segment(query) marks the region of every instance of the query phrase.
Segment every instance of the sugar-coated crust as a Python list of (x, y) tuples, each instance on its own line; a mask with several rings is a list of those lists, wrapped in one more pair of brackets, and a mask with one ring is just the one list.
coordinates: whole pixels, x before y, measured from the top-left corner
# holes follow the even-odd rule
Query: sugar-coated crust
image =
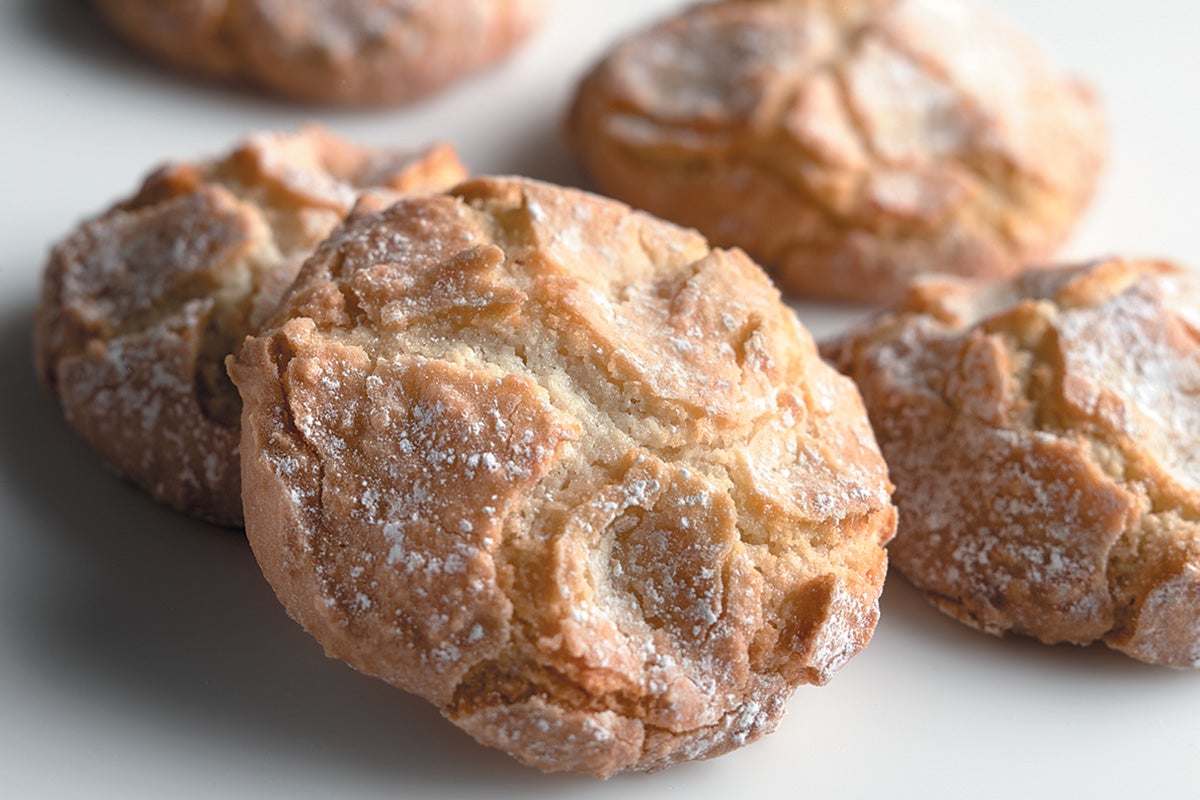
[(115, 30), (151, 54), (184, 69), (220, 79), (242, 81), (302, 101), (341, 105), (391, 105), (415, 100), (502, 59), (539, 25), (549, 0), (171, 0), (91, 0)]
[(1139, 660), (1176, 667), (1200, 667), (1200, 351), (1200, 276), (1165, 263), (1112, 260), (1072, 269), (1031, 273), (1017, 281), (985, 283), (940, 279), (916, 286), (903, 304), (871, 325), (824, 349), (860, 386), (895, 483), (902, 524), (890, 551), (894, 562), (943, 611), (989, 633), (1015, 632), (1050, 642), (1087, 643), (1098, 640)]
[(886, 471), (853, 384), (829, 368), (761, 270), (742, 253), (712, 250), (700, 236), (592, 195), (520, 179), (478, 179), (447, 193), (353, 216), (310, 258), (271, 330), (248, 340), (228, 367), (244, 401), (242, 455), (248, 537), (265, 574), (290, 613), (337, 658), (429, 700), (474, 737), (540, 769), (609, 774), (720, 754), (773, 729), (796, 685), (824, 682), (872, 636), (895, 518)]
[(852, 302), (896, 301), (912, 275), (929, 271), (996, 277), (1009, 275), (1050, 255), (1065, 238), (1091, 195), (1106, 157), (1105, 127), (1090, 90), (1060, 74), (1024, 36), (967, 0), (731, 0), (697, 5), (618, 45), (581, 84), (568, 122), (569, 136), (602, 191), (703, 232), (717, 245), (742, 247), (770, 268), (784, 290)]
[(35, 357), (41, 380), (59, 400), (70, 423), (116, 472), (140, 485), (158, 499), (197, 517), (236, 526), (242, 522), (238, 454), (240, 401), (224, 370), (224, 356), (273, 311), (307, 256), (349, 212), (362, 190), (402, 193), (442, 190), (462, 180), (467, 174), (451, 147), (440, 144), (419, 153), (362, 149), (313, 127), (294, 135), (264, 134), (250, 138), (226, 157), (197, 164), (170, 164), (153, 173), (134, 196), (77, 228), (54, 249), (47, 265), (35, 330)]

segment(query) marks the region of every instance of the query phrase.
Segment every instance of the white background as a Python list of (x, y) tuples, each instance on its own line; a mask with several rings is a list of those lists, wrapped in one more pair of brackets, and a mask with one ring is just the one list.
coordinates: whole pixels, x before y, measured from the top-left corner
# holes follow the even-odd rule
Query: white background
[[(712, 762), (608, 781), (542, 776), (474, 743), (423, 703), (331, 661), (281, 612), (239, 534), (184, 520), (111, 477), (73, 437), (33, 381), (29, 328), (40, 272), (49, 245), (77, 222), (130, 190), (155, 162), (223, 151), (244, 132), (320, 120), (345, 134), (373, 143), (403, 144), (447, 137), (478, 172), (522, 173), (573, 184), (580, 179), (559, 139), (560, 116), (576, 79), (613, 38), (681, 4), (676, 0), (560, 0), (550, 25), (506, 67), (412, 109), (374, 113), (323, 113), (169, 75), (121, 49), (74, 0), (6, 0), (0, 4), (0, 568), (0, 796), (17, 798), (342, 797), (533, 797), (708, 798), (768, 794), (789, 797), (1195, 797), (1200, 790), (1200, 675), (1141, 666), (1103, 648), (1050, 647), (977, 635), (930, 610), (898, 576), (889, 582), (876, 641), (826, 687), (800, 689), (778, 734)], [(1113, 124), (1113, 164), (1099, 199), (1069, 250), (1071, 257), (1116, 253), (1168, 256), (1200, 268), (1200, 6), (1183, 0), (992, 0), (1102, 92)], [(846, 322), (849, 313), (799, 305), (801, 316), (822, 334)]]

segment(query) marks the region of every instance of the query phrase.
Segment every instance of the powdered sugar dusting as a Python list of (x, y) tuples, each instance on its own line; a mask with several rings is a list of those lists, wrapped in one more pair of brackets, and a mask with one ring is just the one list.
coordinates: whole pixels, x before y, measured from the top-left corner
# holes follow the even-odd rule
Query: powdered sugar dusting
[(1136, 633), (1132, 639), (1120, 643), (1119, 648), (1144, 661), (1180, 667), (1200, 667), (1200, 615), (1194, 612), (1200, 605), (1200, 562), (1193, 561), (1185, 564), (1181, 572), (1154, 587), (1143, 602), (1138, 615)]
[(1188, 308), (1200, 299), (1200, 285), (1193, 281), (1164, 283), (1142, 281), (1099, 308), (1066, 311), (1057, 319), (1066, 376), (1064, 393), (1076, 410), (1156, 455), (1174, 480), (1189, 491), (1200, 491), (1200, 426), (1200, 359), (1196, 354), (1196, 333), (1187, 329), (1176, 308)]
[(288, 0), (259, 0), (255, 5), (256, 13), (260, 14), (269, 28), (285, 38), (301, 29), (305, 35), (302, 41), (288, 42), (291, 46), (317, 50), (340, 57), (379, 47), (388, 40), (397, 40), (406, 58), (420, 59), (427, 45), (425, 31), (418, 25), (413, 25), (413, 18), (432, 5), (431, 0), (389, 0), (385, 3), (349, 4)]
[[(1189, 578), (1159, 586), (1142, 584), (1200, 550), (1190, 518), (1200, 472), (1192, 444), (1200, 435), (1200, 361), (1196, 355), (1196, 333), (1186, 313), (1196, 295), (1196, 278), (1163, 264), (1109, 261), (1000, 284), (932, 283), (906, 312), (887, 317), (841, 346), (846, 365), (860, 382), (898, 486), (902, 533), (892, 547), (893, 562), (952, 614), (993, 633), (1015, 630), (1049, 641), (1089, 642), (1100, 639), (1141, 659), (1176, 665), (1188, 661), (1198, 633), (1191, 624), (1200, 602)], [(954, 319), (943, 312), (948, 307), (970, 310)], [(1137, 615), (1131, 610), (1139, 601), (1150, 611)]]
[(830, 31), (817, 20), (809, 26), (744, 24), (734, 9), (725, 25), (715, 27), (699, 17), (686, 17), (657, 30), (655, 34), (628, 42), (610, 64), (623, 91), (628, 93), (642, 109), (652, 109), (656, 119), (692, 123), (698, 120), (723, 120), (748, 116), (761, 100), (764, 75), (771, 71), (787, 71), (819, 59), (830, 48)]
[[(242, 514), (237, 445), (240, 400), (225, 374), (224, 359), (275, 306), (295, 276), (301, 261), (347, 212), (358, 194), (356, 171), (372, 154), (313, 127), (294, 135), (270, 133), (253, 136), (225, 157), (191, 165), (168, 165), (151, 174), (138, 194), (83, 226), (57, 247), (47, 268), (48, 303), (40, 318), (41, 370), (67, 404), (87, 394), (96, 398), (66, 411), (76, 427), (118, 470), (167, 502), (199, 516), (226, 524), (240, 524)], [(69, 361), (74, 375), (92, 374), (87, 387), (71, 389), (64, 364)], [(110, 419), (116, 415), (137, 425), (113, 435)], [(99, 375), (103, 374), (104, 389), (94, 390)]]
[(740, 246), (776, 272), (788, 289), (858, 302), (885, 302), (901, 297), (911, 276), (927, 272), (1006, 275), (1056, 249), (1089, 199), (1106, 156), (1104, 120), (1086, 87), (1056, 70), (1032, 42), (974, 4), (949, 0), (899, 0), (895, 2), (698, 3), (620, 45), (582, 85), (572, 118), (578, 146), (603, 190), (664, 217), (692, 224), (721, 244)]
[[(307, 292), (335, 308), (320, 321), (299, 317), (250, 349), (261, 357), (284, 352), (288, 419), (321, 469), (274, 462), (275, 475), (320, 486), (299, 500), (323, 523), (309, 530), (306, 566), (324, 593), (319, 614), (300, 609), (333, 654), (430, 699), (473, 735), (540, 766), (608, 772), (718, 754), (772, 730), (797, 683), (825, 679), (864, 644), (874, 614), (853, 611), (876, 600), (892, 517), (884, 466), (849, 386), (824, 365), (765, 277), (741, 254), (712, 252), (693, 235), (596, 198), (527, 182), (479, 180), (463, 186), (456, 211), (447, 197), (413, 202), (347, 224), (309, 265)], [(781, 480), (782, 493), (819, 498), (820, 519), (775, 512), (740, 459), (746, 449), (755, 469)], [(449, 272), (463, 279), (445, 297), (507, 297), (472, 316), (448, 317), (423, 304)], [(829, 608), (797, 600), (853, 571), (870, 573), (844, 584)]]

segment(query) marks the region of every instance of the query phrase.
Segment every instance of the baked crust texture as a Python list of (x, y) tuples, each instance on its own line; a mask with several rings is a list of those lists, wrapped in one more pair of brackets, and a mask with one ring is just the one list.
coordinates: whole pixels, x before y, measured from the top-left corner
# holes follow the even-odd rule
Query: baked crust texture
[(416, 100), (503, 59), (540, 24), (549, 0), (169, 0), (92, 0), (93, 4), (116, 31), (154, 57), (191, 72), (220, 79), (245, 82), (288, 97), (313, 103), (360, 106), (396, 105)]
[(867, 643), (874, 628), (895, 518), (886, 471), (853, 384), (822, 362), (810, 338), (759, 268), (742, 253), (711, 250), (702, 237), (600, 197), (522, 179), (478, 179), (439, 196), (361, 209), (310, 258), (272, 329), (248, 341), (228, 366), (244, 400), (242, 453), (248, 537), (265, 574), (288, 610), (334, 657), (427, 699), (475, 738), (542, 770), (610, 774), (717, 755), (772, 731), (796, 685), (824, 682)]
[(704, 233), (718, 246), (741, 246), (770, 269), (784, 290), (859, 304), (898, 301), (912, 276), (929, 271), (984, 277), (1006, 277), (1050, 256), (1065, 239), (1090, 198), (1106, 159), (1105, 123), (1089, 88), (1059, 71), (1024, 35), (967, 0), (731, 0), (698, 4), (617, 45), (581, 84), (566, 126), (570, 138), (600, 190)]
[(146, 490), (157, 499), (202, 519), (231, 526), (242, 522), (238, 455), (240, 400), (225, 371), (223, 358), (272, 313), (306, 258), (352, 208), (360, 193), (369, 189), (396, 194), (444, 190), (467, 175), (452, 148), (438, 144), (420, 153), (363, 149), (314, 127), (294, 135), (262, 134), (250, 138), (225, 157), (195, 164), (169, 164), (152, 173), (135, 195), (79, 227), (54, 248), (47, 265), (35, 325), (35, 361), (42, 382), (59, 401), (70, 424), (113, 470)]
[(1196, 453), (1200, 429), (1200, 277), (1175, 266), (1159, 262), (1111, 260), (1069, 269), (1040, 271), (1006, 283), (940, 279), (916, 285), (900, 307), (824, 350), (860, 386), (895, 483), (902, 524), (890, 551), (894, 564), (944, 612), (989, 634), (1022, 633), (1049, 643), (1100, 641), (1141, 661), (1175, 667), (1200, 667), (1200, 465)]

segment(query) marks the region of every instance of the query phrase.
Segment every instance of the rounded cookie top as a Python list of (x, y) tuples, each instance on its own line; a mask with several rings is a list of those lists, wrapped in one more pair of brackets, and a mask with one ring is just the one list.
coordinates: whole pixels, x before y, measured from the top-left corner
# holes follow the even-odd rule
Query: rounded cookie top
[(412, 101), (502, 59), (537, 26), (545, 12), (546, 0), (179, 0), (165, 4), (156, 0), (91, 0), (115, 30), (156, 57), (192, 71), (224, 79), (239, 80), (303, 101), (344, 105), (387, 105)]
[(896, 485), (902, 525), (891, 552), (895, 565), (947, 613), (990, 633), (1017, 632), (1051, 642), (1103, 642), (1142, 661), (1179, 667), (1200, 665), (1200, 430), (1199, 277), (1169, 264), (1114, 260), (1073, 269), (1032, 273), (1016, 281), (993, 283), (939, 280), (915, 287), (904, 305), (826, 350), (860, 385)]
[(1092, 193), (1106, 152), (1104, 124), (1088, 88), (1062, 74), (1021, 34), (967, 0), (729, 0), (697, 5), (618, 45), (581, 84), (568, 122), (569, 135), (600, 189), (623, 200), (702, 231), (717, 244), (741, 246), (769, 267), (784, 289), (857, 303), (897, 300), (910, 277), (924, 271), (1003, 277), (1049, 255), (1064, 240)]
[(716, 755), (773, 729), (794, 686), (825, 681), (872, 636), (895, 517), (887, 474), (853, 384), (822, 363), (813, 344), (761, 270), (742, 253), (711, 250), (701, 236), (592, 195), (520, 179), (479, 179), (446, 193), (351, 217), (309, 260), (270, 331), (248, 340), (228, 367), (244, 401), (242, 454), (248, 536), (264, 572), (289, 611), (334, 657), (428, 699), (476, 738), (541, 769), (607, 774)]
[(467, 175), (452, 148), (441, 144), (420, 153), (362, 149), (313, 127), (295, 135), (265, 134), (251, 138), (226, 157), (196, 164), (170, 164), (153, 173), (134, 196), (82, 225), (54, 248), (46, 268), (35, 328), (35, 357), (41, 380), (59, 400), (70, 423), (116, 472), (135, 482), (159, 500), (203, 519), (233, 526), (242, 522), (238, 454), (240, 401), (224, 370), (224, 357), (275, 308), (306, 257), (349, 212), (360, 192), (369, 188), (399, 193), (442, 190)]

